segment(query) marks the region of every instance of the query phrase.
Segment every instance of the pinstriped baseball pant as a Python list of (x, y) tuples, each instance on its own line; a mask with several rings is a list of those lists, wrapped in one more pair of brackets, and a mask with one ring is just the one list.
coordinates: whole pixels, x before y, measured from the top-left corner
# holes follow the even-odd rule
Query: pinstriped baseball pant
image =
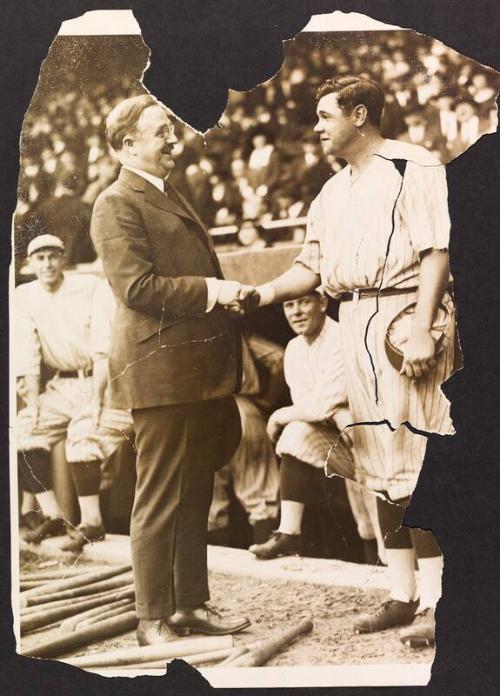
[(19, 412), (13, 432), (18, 450), (22, 451), (39, 450), (51, 451), (59, 441), (66, 437), (66, 455), (68, 462), (86, 462), (106, 459), (112, 454), (132, 427), (132, 417), (128, 411), (106, 408), (102, 411), (99, 427), (94, 424), (90, 408), (90, 403), (92, 392), (92, 377), (81, 378), (62, 378), (55, 376), (47, 385), (46, 389), (40, 396), (40, 411), (38, 428), (32, 431), (32, 418), (28, 409), (23, 409)]
[[(388, 325), (398, 312), (415, 300), (415, 293), (379, 297), (379, 310), (376, 314), (376, 297), (370, 297), (341, 303), (339, 315), (342, 351), (350, 410), (355, 423), (369, 423), (351, 428), (354, 439), (355, 463), (355, 479), (373, 490), (385, 490), (394, 501), (412, 494), (418, 478), (426, 450), (427, 438), (423, 435), (412, 433), (403, 423), (408, 422), (419, 431), (450, 434), (454, 432), (449, 413), (449, 403), (439, 387), (452, 372), (454, 352), (454, 321), (450, 322), (445, 338), (443, 350), (438, 355), (436, 368), (420, 379), (413, 381), (398, 372), (390, 363), (385, 352), (385, 336)], [(452, 300), (445, 294), (445, 301), (453, 313)], [(381, 424), (381, 421), (388, 421), (390, 425)]]

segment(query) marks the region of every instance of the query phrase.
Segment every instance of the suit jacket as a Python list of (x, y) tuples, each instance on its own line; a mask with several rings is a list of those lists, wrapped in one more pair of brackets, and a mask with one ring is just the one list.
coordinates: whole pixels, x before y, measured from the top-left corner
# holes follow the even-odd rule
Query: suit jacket
[(207, 400), (227, 396), (238, 390), (241, 377), (241, 340), (233, 320), (218, 305), (206, 314), (207, 292), (205, 277), (223, 277), (212, 243), (201, 221), (186, 201), (171, 188), (171, 195), (165, 195), (143, 177), (123, 168), (117, 180), (99, 195), (94, 207), (91, 226), (91, 235), (106, 274), (117, 300), (117, 312), (112, 331), (109, 361), (111, 398), (115, 406), (134, 409)]

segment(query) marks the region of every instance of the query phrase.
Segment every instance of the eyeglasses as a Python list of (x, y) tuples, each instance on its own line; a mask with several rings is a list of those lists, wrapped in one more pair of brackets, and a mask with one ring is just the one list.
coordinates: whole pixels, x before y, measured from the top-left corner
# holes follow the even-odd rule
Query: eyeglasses
[(167, 136), (169, 137), (175, 134), (175, 125), (173, 124), (169, 124), (162, 127), (158, 134), (162, 136), (168, 135)]

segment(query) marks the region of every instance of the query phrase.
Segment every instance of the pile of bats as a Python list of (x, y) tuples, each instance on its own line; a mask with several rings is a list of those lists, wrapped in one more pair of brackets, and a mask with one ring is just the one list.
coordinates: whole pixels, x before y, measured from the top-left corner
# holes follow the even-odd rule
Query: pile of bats
[(136, 628), (135, 597), (131, 565), (109, 567), (103, 570), (87, 572), (65, 569), (58, 572), (37, 573), (32, 575), (20, 575), (20, 628), (21, 636), (43, 629), (57, 629), (58, 636), (34, 645), (20, 654), (38, 657), (58, 657), (93, 642), (116, 636)]
[[(125, 565), (97, 571), (85, 572), (65, 569), (58, 572), (22, 575), (20, 581), (20, 636), (51, 628), (51, 639), (45, 639), (21, 651), (21, 655), (48, 658), (58, 658), (90, 644), (135, 630), (138, 622), (135, 611), (135, 599), (131, 566)], [(248, 667), (262, 665), (297, 637), (312, 630), (312, 621), (305, 619), (295, 626), (263, 640), (254, 641), (234, 648), (233, 636), (183, 638), (160, 645), (124, 648), (72, 658), (63, 659), (69, 664), (100, 672), (110, 669), (133, 669), (145, 672), (150, 669), (164, 669), (168, 660), (180, 658), (193, 665), (216, 663), (219, 667)]]

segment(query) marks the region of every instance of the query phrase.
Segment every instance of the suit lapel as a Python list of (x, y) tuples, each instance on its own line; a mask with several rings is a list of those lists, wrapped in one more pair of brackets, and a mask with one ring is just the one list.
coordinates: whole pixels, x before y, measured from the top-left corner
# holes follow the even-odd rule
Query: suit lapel
[(160, 191), (152, 184), (141, 176), (123, 167), (120, 172), (119, 178), (134, 190), (143, 192), (145, 197), (146, 201), (158, 208), (165, 210), (179, 216), (193, 219), (189, 213), (177, 204), (170, 198)]
[(166, 191), (177, 200), (182, 207), (186, 209), (193, 221), (197, 223), (199, 233), (202, 240), (209, 250), (218, 271), (218, 275), (222, 278), (223, 276), (221, 267), (216, 253), (214, 247), (212, 239), (207, 230), (206, 226), (186, 199), (170, 184), (166, 181)]
[(144, 193), (146, 201), (155, 206), (176, 215), (187, 219), (194, 223), (194, 227), (199, 237), (210, 253), (217, 270), (219, 278), (223, 277), (222, 270), (214, 248), (212, 240), (204, 224), (190, 205), (182, 195), (170, 184), (166, 184), (167, 195), (158, 190), (154, 185), (139, 175), (125, 168), (121, 168), (119, 178), (125, 183), (133, 189)]
[(194, 220), (187, 210), (182, 207), (169, 196), (164, 194), (149, 182), (146, 182), (145, 193), (145, 197), (148, 202), (155, 206), (179, 216)]

